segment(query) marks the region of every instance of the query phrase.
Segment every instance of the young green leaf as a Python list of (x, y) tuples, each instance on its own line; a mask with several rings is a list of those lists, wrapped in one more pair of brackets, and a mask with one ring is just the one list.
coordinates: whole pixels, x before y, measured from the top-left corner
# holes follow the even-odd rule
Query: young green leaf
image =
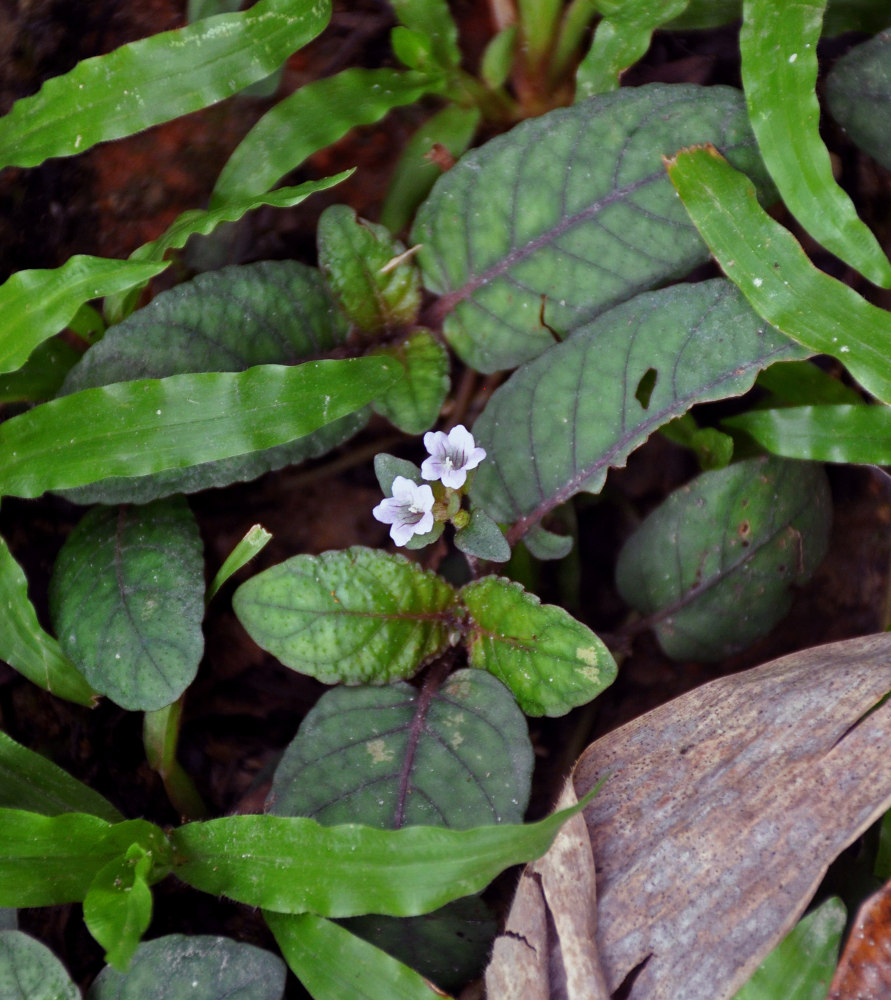
[(831, 519), (831, 501), (825, 473), (820, 465), (756, 458), (700, 475), (692, 483), (672, 493), (637, 529), (620, 552), (616, 573), (618, 589), (624, 598), (651, 621), (662, 648), (672, 659), (723, 660), (767, 633), (784, 616), (793, 602), (793, 588), (807, 583), (826, 553)]
[(83, 903), (85, 923), (91, 934), (106, 950), (105, 958), (110, 965), (123, 971), (127, 969), (142, 936), (149, 926), (152, 912), (152, 895), (147, 881), (152, 867), (151, 855), (139, 844), (134, 842), (124, 854), (107, 863), (93, 878)]
[(7, 1000), (80, 1000), (81, 994), (60, 961), (45, 945), (26, 934), (17, 930), (0, 931), (0, 996)]
[(455, 544), (458, 549), (467, 554), (483, 560), (501, 563), (508, 561), (511, 555), (511, 549), (497, 523), (478, 507), (471, 512), (470, 521), (466, 526), (455, 533)]
[(4, 626), (0, 631), (0, 658), (34, 683), (59, 697), (87, 706), (94, 705), (98, 696), (63, 652), (55, 639), (40, 626), (35, 610), (28, 597), (28, 583), (23, 571), (12, 555), (5, 540), (0, 536), (0, 607), (5, 607)]
[(451, 68), (460, 66), (462, 56), (458, 44), (458, 31), (446, 0), (392, 0), (392, 6), (400, 23), (411, 30), (421, 33), (430, 40), (432, 51), (440, 65)]
[(527, 592), (518, 584), (502, 578), (489, 576), (465, 586), (459, 594), (471, 616), (468, 640), (470, 666), (491, 672), (510, 689), (526, 715), (562, 716), (576, 706), (588, 703), (612, 683), (616, 675), (616, 664), (606, 647), (596, 635), (561, 608), (554, 605), (542, 605), (537, 597)]
[(374, 401), (371, 408), (406, 433), (419, 434), (427, 430), (436, 422), (450, 385), (449, 372), (449, 357), (444, 347), (427, 330), (417, 329), (405, 341), (394, 347), (384, 349), (381, 353), (394, 357), (405, 368), (405, 377)]
[(254, 641), (288, 666), (328, 683), (383, 684), (414, 675), (424, 662), (448, 648), (456, 624), (455, 593), (445, 581), (402, 557), (360, 547), (315, 556), (300, 555), (274, 566), (240, 585), (232, 601), (237, 616)]
[[(693, 404), (741, 394), (750, 388), (759, 370), (776, 361), (802, 356), (802, 351), (775, 330), (763, 323), (729, 282), (717, 279), (644, 294), (610, 311), (517, 372), (495, 392), (473, 431), (487, 445), (488, 457), (477, 472), (471, 495), (498, 523), (515, 522), (506, 534), (511, 545), (550, 511), (580, 491), (599, 492), (610, 467), (623, 466), (628, 455), (662, 425), (685, 413)], [(652, 381), (652, 371), (656, 376), (645, 405), (638, 399), (640, 383)]]
[(685, 143), (715, 141), (738, 166), (764, 179), (740, 93), (730, 88), (658, 84), (626, 89), (529, 120), (471, 152), (441, 178), (418, 213), (411, 240), (424, 245), (417, 256), (427, 288), (441, 297), (434, 310), (450, 343), (466, 362), (484, 372), (512, 367), (533, 358), (578, 327), (642, 291), (681, 276), (707, 258), (707, 250), (687, 218), (664, 175), (661, 157)]
[[(87, 1000), (236, 1000), (281, 1000), (284, 991), (286, 968), (280, 958), (270, 952), (249, 944), (223, 937), (173, 934), (139, 944), (127, 973), (106, 966), (94, 981), (87, 995)], [(162, 976), (158, 970), (169, 970)]]
[(69, 536), (58, 557), (50, 584), (50, 608), (60, 644), (92, 685), (121, 707), (134, 711), (154, 711), (174, 702), (194, 679), (203, 651), (204, 576), (201, 539), (192, 513), (183, 497), (174, 497), (143, 506), (96, 507), (87, 514)]
[(891, 371), (887, 362), (891, 351), (891, 314), (873, 305), (852, 289), (814, 267), (791, 233), (767, 215), (757, 202), (752, 185), (746, 177), (732, 168), (713, 147), (684, 150), (666, 161), (668, 173), (695, 224), (727, 276), (736, 283), (757, 313), (808, 349), (837, 357), (865, 389), (884, 402), (891, 402)]
[(67, 74), (47, 80), (37, 94), (19, 100), (0, 122), (0, 166), (34, 167), (50, 157), (79, 154), (99, 142), (120, 138), (221, 101), (276, 70), (287, 57), (321, 32), (330, 20), (330, 0), (262, 0), (246, 11), (205, 19), (195, 24), (127, 44), (107, 54), (80, 62)]
[(275, 815), (311, 817), (326, 825), (353, 822), (386, 829), (425, 824), (464, 829), (491, 823), (521, 823), (528, 799), (533, 762), (525, 721), (510, 693), (493, 677), (478, 671), (460, 670), (430, 696), (402, 682), (384, 687), (338, 688), (325, 693), (306, 717), (276, 769), (267, 806)]
[(268, 448), (299, 438), (365, 405), (402, 374), (393, 360), (370, 357), (336, 361), (323, 361), (296, 366), (260, 365), (239, 373), (203, 373), (133, 381), (91, 389), (45, 403), (0, 424), (0, 493), (34, 498), (45, 491), (67, 489), (111, 477), (133, 477), (210, 462)]
[(751, 123), (766, 165), (786, 205), (801, 225), (824, 247), (879, 285), (891, 287), (891, 265), (875, 236), (860, 219), (848, 195), (835, 183), (829, 154), (819, 134), (820, 109), (815, 91), (817, 76), (817, 48), (826, 0), (798, 0), (794, 3), (777, 4), (774, 0), (746, 0), (740, 39), (743, 84)]
[(230, 577), (255, 557), (266, 545), (272, 539), (272, 534), (258, 524), (254, 524), (227, 557), (207, 589), (204, 603), (209, 604), (212, 599)]

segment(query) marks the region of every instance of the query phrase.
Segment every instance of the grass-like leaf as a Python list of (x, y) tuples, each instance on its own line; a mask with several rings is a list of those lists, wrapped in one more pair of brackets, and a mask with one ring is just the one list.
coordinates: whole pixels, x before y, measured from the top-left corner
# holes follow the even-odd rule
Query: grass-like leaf
[(289, 55), (320, 33), (330, 20), (331, 0), (262, 0), (245, 12), (219, 15), (186, 27), (127, 44), (107, 54), (80, 62), (67, 74), (47, 80), (37, 94), (17, 101), (8, 115), (0, 120), (0, 166), (34, 167), (50, 157), (79, 154), (99, 142), (119, 138), (221, 101), (276, 70)]
[(51, 998), (55, 1000), (81, 1000), (81, 993), (69, 976), (63, 965), (45, 945), (26, 934), (17, 930), (0, 931), (0, 995), (6, 1000), (34, 1000), (38, 998)]
[(817, 47), (827, 0), (797, 0), (793, 3), (777, 3), (773, 0), (746, 0), (740, 39), (743, 83), (751, 122), (765, 162), (789, 210), (801, 224), (823, 246), (879, 285), (891, 287), (891, 264), (874, 235), (859, 218), (850, 197), (834, 181), (829, 154), (818, 132), (820, 110), (815, 91), (817, 76)]

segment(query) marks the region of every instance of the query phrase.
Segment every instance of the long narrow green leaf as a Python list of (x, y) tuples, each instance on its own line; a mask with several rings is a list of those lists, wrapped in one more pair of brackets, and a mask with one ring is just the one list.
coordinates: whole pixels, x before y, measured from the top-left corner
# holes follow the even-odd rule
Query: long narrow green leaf
[(509, 866), (536, 858), (547, 850), (563, 822), (586, 805), (588, 798), (578, 804), (535, 823), (522, 825), (502, 824), (463, 830), (413, 825), (395, 831), (350, 824), (326, 827), (310, 819), (261, 815), (238, 815), (179, 827), (170, 836), (179, 864), (175, 872), (180, 879), (203, 891), (284, 913), (313, 912), (323, 916), (339, 917), (373, 913), (407, 916), (427, 912), (461, 896), (481, 891), (496, 875)]
[(884, 406), (850, 405), (820, 405), (751, 411), (725, 420), (723, 425), (745, 432), (769, 452), (791, 458), (843, 463), (891, 464), (891, 408)]
[(829, 154), (818, 133), (820, 110), (815, 91), (817, 75), (817, 48), (826, 0), (797, 0), (793, 3), (778, 3), (774, 0), (746, 0), (740, 39), (743, 81), (750, 119), (765, 162), (788, 208), (804, 228), (827, 249), (882, 287), (891, 287), (891, 264), (874, 235), (858, 217), (852, 201), (833, 179)]
[(433, 1000), (447, 996), (418, 973), (383, 951), (337, 924), (313, 914), (285, 914), (267, 911), (264, 916), (290, 968), (301, 981), (315, 1000), (342, 1000), (348, 996), (351, 1000)]
[(34, 498), (47, 490), (68, 489), (116, 476), (141, 476), (173, 468), (181, 468), (265, 449), (300, 437), (363, 406), (387, 388), (403, 370), (393, 359), (371, 357), (337, 361), (321, 361), (296, 366), (260, 365), (239, 373), (200, 373), (125, 382), (89, 389), (45, 403), (0, 425), (0, 493)]
[(168, 264), (117, 260), (81, 255), (75, 255), (59, 268), (18, 271), (0, 286), (0, 373), (15, 371), (23, 365), (35, 347), (60, 331), (70, 322), (84, 302), (140, 285), (165, 269)]
[(0, 658), (34, 683), (57, 696), (83, 705), (92, 706), (98, 697), (67, 657), (62, 652), (56, 640), (41, 628), (27, 592), (27, 580), (23, 571), (13, 557), (4, 539), (0, 538), (0, 606), (4, 609), (3, 626), (0, 630)]
[(751, 182), (722, 158), (712, 146), (684, 150), (666, 162), (669, 174), (699, 232), (729, 278), (735, 282), (758, 314), (806, 348), (838, 358), (865, 389), (886, 403), (891, 401), (891, 314), (871, 304), (852, 289), (814, 267), (790, 232), (768, 216), (758, 203)]
[(438, 90), (440, 81), (421, 74), (394, 70), (353, 68), (331, 77), (308, 84), (272, 108), (248, 133), (232, 154), (217, 181), (211, 200), (211, 207), (268, 191), (282, 177), (297, 167), (309, 156), (339, 139), (354, 127), (374, 123), (394, 107), (412, 103), (425, 94)]
[(80, 154), (99, 142), (119, 138), (221, 101), (274, 71), (292, 53), (320, 33), (330, 20), (331, 0), (261, 0), (246, 12), (220, 15), (123, 46), (107, 54), (79, 62), (68, 74), (48, 80), (37, 94), (17, 101), (8, 115), (0, 120), (0, 166), (34, 167), (50, 157)]

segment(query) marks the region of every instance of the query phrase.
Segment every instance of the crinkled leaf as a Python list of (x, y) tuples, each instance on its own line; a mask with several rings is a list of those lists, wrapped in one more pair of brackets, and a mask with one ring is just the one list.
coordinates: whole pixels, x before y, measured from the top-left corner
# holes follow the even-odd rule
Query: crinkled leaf
[(727, 276), (736, 283), (757, 313), (809, 350), (837, 357), (866, 390), (885, 402), (891, 402), (891, 371), (887, 362), (891, 349), (891, 314), (867, 301), (850, 287), (814, 267), (792, 234), (759, 207), (750, 181), (726, 162), (713, 147), (685, 150), (666, 161), (668, 172), (690, 215)]
[[(343, 343), (348, 329), (317, 271), (287, 260), (231, 267), (203, 275), (156, 297), (149, 305), (112, 329), (84, 357), (65, 382), (63, 393), (141, 378), (161, 378), (190, 372), (241, 371), (258, 364), (294, 364), (322, 355)], [(264, 452), (249, 454), (215, 463), (167, 471), (136, 482), (118, 480), (71, 493), (71, 498), (81, 502), (145, 502), (173, 492), (191, 492), (253, 478), (270, 470), (323, 453), (362, 427), (364, 417), (356, 412), (295, 441)]]
[(395, 358), (404, 366), (405, 376), (374, 402), (372, 408), (406, 433), (419, 434), (429, 429), (436, 421), (449, 388), (449, 357), (444, 347), (426, 330), (416, 330), (403, 343), (382, 352)]
[(385, 226), (359, 218), (356, 212), (346, 205), (332, 205), (323, 212), (319, 221), (317, 234), (319, 266), (333, 295), (354, 325), (364, 332), (377, 333), (414, 322), (421, 300), (420, 276), (416, 267), (410, 259), (394, 265), (394, 260), (405, 253), (405, 245), (395, 238)]
[(298, 555), (259, 574), (240, 586), (232, 601), (237, 616), (254, 641), (288, 666), (328, 683), (381, 684), (412, 676), (425, 661), (447, 649), (455, 625), (454, 590), (438, 576), (399, 556), (360, 547), (313, 556)]
[(505, 579), (489, 576), (465, 586), (459, 594), (471, 616), (467, 641), (470, 666), (490, 672), (510, 688), (525, 714), (559, 716), (595, 698), (616, 678), (616, 664), (606, 647), (596, 635), (561, 608), (554, 605), (542, 605), (536, 596), (525, 591), (521, 585)]
[[(517, 372), (497, 390), (474, 428), (475, 437), (485, 443), (489, 456), (477, 472), (471, 496), (498, 522), (515, 522), (506, 535), (512, 544), (552, 509), (579, 491), (599, 492), (610, 467), (623, 466), (626, 459), (653, 431), (698, 403), (741, 394), (750, 388), (759, 370), (776, 361), (802, 356), (801, 350), (761, 320), (727, 281), (715, 279), (645, 294), (610, 311)], [(652, 380), (655, 371), (655, 382), (644, 407), (637, 397), (642, 380)]]
[(90, 813), (112, 823), (122, 819), (121, 814), (100, 794), (70, 775), (41, 754), (28, 749), (0, 730), (0, 807), (23, 809), (49, 816), (69, 812)]
[(153, 711), (174, 702), (194, 679), (203, 651), (204, 576), (201, 540), (193, 514), (181, 496), (138, 507), (93, 508), (70, 534), (58, 557), (50, 585), (50, 608), (60, 644), (92, 685), (127, 710)]
[(0, 995), (5, 1000), (80, 1000), (80, 992), (59, 960), (45, 945), (26, 934), (17, 930), (0, 931)]
[(750, 120), (766, 165), (787, 207), (806, 231), (831, 252), (879, 285), (891, 287), (891, 265), (875, 236), (859, 218), (852, 200), (834, 180), (829, 153), (819, 134), (820, 109), (815, 91), (818, 70), (817, 48), (826, 0), (797, 0), (793, 3), (778, 3), (774, 0), (746, 0), (740, 39), (742, 76)]
[(482, 372), (513, 367), (540, 354), (560, 338), (611, 307), (651, 287), (683, 275), (707, 258), (707, 249), (690, 224), (665, 178), (661, 155), (693, 142), (715, 141), (740, 168), (762, 176), (741, 93), (730, 88), (656, 84), (621, 90), (531, 119), (468, 154), (439, 180), (417, 216), (411, 242), (424, 244), (418, 255), (426, 286), (441, 297), (434, 311), (443, 318), (446, 337), (463, 359)]
[(817, 464), (792, 462), (774, 458), (756, 458), (703, 474), (668, 497), (636, 530), (620, 552), (616, 576), (621, 595), (642, 614), (650, 617), (659, 642), (665, 653), (675, 659), (718, 660), (728, 657), (767, 633), (786, 613), (793, 602), (794, 588), (806, 584), (826, 553), (831, 517), (831, 500), (824, 470)]
[[(826, 82), (826, 96), (830, 113), (843, 127), (852, 140), (885, 167), (891, 170), (891, 147), (888, 140), (891, 133), (891, 28), (853, 49), (836, 62)], [(885, 23), (889, 19), (885, 5)]]
[(48, 80), (35, 95), (17, 101), (8, 115), (0, 120), (0, 166), (35, 166), (47, 158), (82, 153), (96, 143), (125, 136), (216, 103), (272, 73), (292, 53), (320, 33), (330, 20), (330, 0), (261, 0), (246, 12), (220, 15), (173, 31), (161, 33), (123, 46), (107, 54), (81, 61), (68, 73)]
[(468, 525), (455, 533), (455, 546), (467, 554), (481, 559), (500, 563), (508, 561), (511, 555), (510, 547), (497, 523), (478, 507), (471, 512)]
[(294, 366), (260, 365), (239, 373), (204, 373), (112, 384), (47, 402), (0, 424), (0, 492), (32, 498), (48, 490), (63, 490), (111, 477), (133, 477), (196, 465), (267, 449), (303, 436), (365, 405), (389, 386), (402, 371), (393, 360), (369, 357), (337, 361), (322, 361)]
[(124, 854), (106, 864), (93, 878), (83, 903), (84, 919), (91, 934), (106, 950), (105, 960), (115, 968), (126, 970), (142, 936), (149, 926), (152, 912), (152, 895), (147, 881), (152, 867), (151, 857), (141, 845), (134, 843)]
[(284, 964), (278, 956), (252, 945), (223, 937), (173, 934), (139, 944), (129, 971), (125, 973), (107, 967), (96, 978), (87, 995), (87, 1000), (282, 1000), (286, 972)]
[(463, 829), (487, 823), (521, 823), (528, 799), (533, 762), (525, 721), (509, 692), (496, 679), (478, 671), (460, 670), (430, 696), (405, 683), (375, 688), (340, 688), (327, 692), (307, 715), (276, 769), (267, 806), (275, 815), (312, 817), (327, 825), (352, 821), (385, 829), (424, 824)]

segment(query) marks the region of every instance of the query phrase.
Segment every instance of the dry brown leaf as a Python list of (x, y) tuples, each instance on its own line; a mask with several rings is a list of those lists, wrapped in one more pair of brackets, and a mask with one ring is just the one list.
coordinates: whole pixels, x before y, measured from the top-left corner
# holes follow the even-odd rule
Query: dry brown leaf
[[(891, 687), (891, 634), (820, 646), (708, 684), (645, 715), (597, 741), (586, 750), (572, 774), (576, 793), (583, 796), (605, 775), (606, 782), (584, 814), (597, 868), (597, 944), (609, 994), (636, 970), (628, 1000), (722, 1000), (732, 996), (801, 915), (830, 862), (891, 805), (891, 703), (869, 712)], [(553, 1000), (570, 995), (549, 975), (539, 939), (526, 938), (538, 961), (525, 966), (526, 983), (521, 989), (503, 965), (507, 952), (499, 938), (487, 977), (489, 1000)], [(547, 928), (557, 902), (530, 891), (517, 894), (507, 931), (528, 936), (523, 928)], [(527, 888), (535, 872), (530, 865), (520, 886)], [(569, 960), (551, 955), (550, 969)], [(598, 997), (594, 982), (587, 997)]]
[(861, 905), (831, 985), (827, 1000), (886, 1000), (891, 994), (891, 881)]

